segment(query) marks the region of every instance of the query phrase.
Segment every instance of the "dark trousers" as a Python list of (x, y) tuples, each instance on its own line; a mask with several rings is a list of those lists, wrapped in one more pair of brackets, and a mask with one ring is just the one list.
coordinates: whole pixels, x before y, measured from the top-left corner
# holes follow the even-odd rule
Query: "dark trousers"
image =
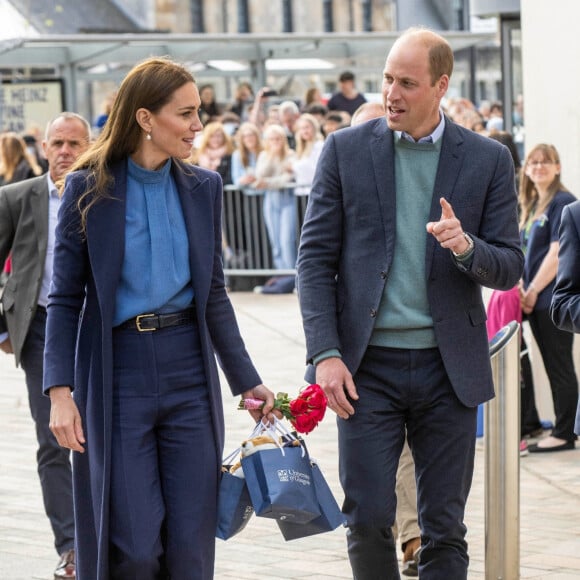
[(50, 399), (43, 394), (43, 355), (45, 340), (46, 310), (42, 308), (38, 308), (33, 318), (22, 350), (21, 365), (25, 373), (30, 411), (35, 424), (38, 445), (37, 456), (37, 465), (43, 497), (45, 511), (48, 517), (53, 531), (56, 551), (60, 554), (74, 547), (74, 520), (71, 463), (69, 450), (59, 446), (49, 427), (50, 415)]
[(114, 380), (110, 516), (110, 579), (135, 580), (156, 580), (169, 577), (173, 580), (209, 580), (213, 578), (217, 503), (218, 461), (212, 425), (208, 393), (197, 328), (192, 324), (145, 333), (132, 330), (116, 330), (114, 336)]
[(477, 409), (463, 406), (453, 391), (444, 368), (438, 349), (414, 350), (369, 347), (354, 379), (360, 399), (352, 403), (356, 413), (347, 420), (338, 419), (339, 439), (339, 472), (345, 495), (344, 511), (348, 522), (348, 549), (355, 580), (393, 580), (399, 578), (395, 546), (390, 530), (395, 519), (396, 501), (395, 488), (396, 472), (405, 436), (405, 427), (415, 463), (418, 495), (419, 526), (422, 531), (422, 551), (420, 557), (419, 573), (422, 580), (463, 580), (467, 578), (468, 557), (465, 539), (464, 510), (472, 479), (475, 447)]
[(555, 425), (552, 431), (552, 436), (569, 441), (574, 441), (576, 437), (574, 433), (574, 423), (576, 410), (578, 402), (578, 385), (573, 362), (573, 334), (559, 329), (554, 325), (547, 310), (533, 311), (528, 317), (533, 335), (538, 345), (549, 381), (552, 394), (555, 416)]
[(521, 392), (520, 397), (521, 437), (532, 433), (542, 427), (536, 406), (534, 384), (530, 359), (527, 350), (527, 345), (522, 336), (521, 343), (521, 352), (524, 353), (521, 357)]

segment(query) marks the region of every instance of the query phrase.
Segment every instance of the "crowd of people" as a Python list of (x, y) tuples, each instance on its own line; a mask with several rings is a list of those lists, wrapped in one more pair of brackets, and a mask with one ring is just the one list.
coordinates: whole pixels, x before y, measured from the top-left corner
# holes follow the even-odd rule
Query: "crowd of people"
[[(506, 318), (527, 319), (547, 370), (557, 418), (552, 432), (528, 447), (525, 439), (542, 434), (529, 368), (522, 381), (522, 451), (544, 453), (574, 449), (578, 387), (572, 356), (572, 331), (579, 331), (569, 272), (558, 272), (562, 215), (575, 220), (575, 197), (562, 185), (559, 152), (547, 143), (529, 147), (523, 163), (517, 142), (504, 129), (501, 105), (445, 98), (453, 65), (452, 49), (440, 35), (421, 29), (405, 32), (390, 50), (383, 73), (383, 103), (367, 103), (349, 70), (339, 76), (339, 90), (326, 102), (317, 87), (310, 88), (302, 100), (284, 99), (273, 90), (241, 82), (229, 107), (218, 103), (212, 85), (198, 86), (188, 69), (168, 59), (150, 59), (133, 67), (98, 120), (98, 136), (91, 145), (91, 125), (76, 113), (63, 112), (49, 122), (41, 146), (13, 133), (0, 134), (0, 263), (7, 269), (0, 320), (0, 348), (24, 368), (39, 447), (38, 464), (47, 515), (52, 523), (59, 560), (54, 578), (142, 578), (209, 579), (213, 575), (215, 508), (224, 427), (215, 353), (235, 395), (262, 399), (266, 405), (251, 418), (271, 417), (275, 395), (264, 385), (245, 348), (226, 292), (222, 256), (227, 258), (228, 242), (222, 232), (222, 183), (263, 197), (263, 211), (274, 267), (287, 273), (270, 279), (258, 290), (264, 293), (293, 292), (296, 267), (307, 346), (308, 381), (320, 383), (339, 422), (340, 475), (345, 497), (350, 562), (357, 578), (398, 577), (393, 526), (398, 527), (406, 576), (466, 578), (468, 558), (463, 515), (473, 470), (476, 407), (493, 396), (487, 338)], [(487, 330), (480, 286), (495, 288), (492, 297)], [(297, 196), (308, 200), (302, 235), (298, 236)], [(523, 105), (518, 100), (518, 125), (523, 126)], [(407, 512), (395, 511), (395, 492)], [(554, 291), (562, 296), (552, 313)]]

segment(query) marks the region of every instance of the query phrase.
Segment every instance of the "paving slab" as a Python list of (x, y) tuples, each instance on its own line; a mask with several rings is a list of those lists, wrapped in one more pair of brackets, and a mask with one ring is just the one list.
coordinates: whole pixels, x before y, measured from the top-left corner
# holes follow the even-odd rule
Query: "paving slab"
[[(33, 426), (29, 413), (23, 373), (14, 367), (12, 358), (0, 352), (0, 580), (51, 580), (56, 559), (50, 528), (43, 509), (35, 461), (36, 445)], [(580, 446), (575, 450), (551, 454), (531, 455), (521, 458), (520, 578), (533, 580), (577, 580), (580, 575)], [(344, 529), (285, 543), (273, 520), (253, 517), (245, 530), (228, 541), (217, 540), (216, 579), (259, 580), (332, 580), (352, 578), (347, 556)], [(246, 344), (266, 384), (275, 391), (284, 391), (294, 396), (305, 383), (303, 379), (305, 348), (296, 295), (268, 295), (234, 292), (231, 297)], [(469, 580), (485, 580), (484, 455), (483, 440), (477, 444), (474, 480), (466, 515), (470, 559)], [(306, 437), (311, 455), (317, 459), (339, 503), (343, 499), (339, 481), (335, 418), (330, 412), (322, 424)], [(251, 430), (252, 424), (248, 414), (236, 409), (237, 404), (224, 381), (223, 390), (226, 421), (226, 451), (235, 449)]]

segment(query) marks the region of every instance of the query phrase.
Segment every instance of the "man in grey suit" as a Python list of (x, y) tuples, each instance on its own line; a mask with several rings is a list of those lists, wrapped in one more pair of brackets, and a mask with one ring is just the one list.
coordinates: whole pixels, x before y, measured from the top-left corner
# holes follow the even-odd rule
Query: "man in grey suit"
[(49, 428), (50, 400), (42, 394), (43, 358), (47, 299), (52, 271), (52, 260), (57, 213), (60, 200), (55, 184), (62, 178), (80, 154), (86, 150), (90, 141), (90, 124), (82, 117), (74, 113), (62, 113), (48, 124), (42, 146), (50, 168), (47, 174), (0, 188), (0, 265), (11, 252), (12, 270), (2, 294), (2, 314), (0, 318), (0, 349), (6, 353), (14, 354), (16, 365), (20, 365), (25, 373), (30, 410), (35, 423), (38, 444), (37, 463), (45, 509), (53, 530), (55, 546), (60, 558), (54, 573), (55, 579), (75, 578), (73, 505), (72, 500), (72, 481), (69, 451), (59, 446)]
[(459, 127), (443, 115), (439, 105), (448, 88), (454, 60), (450, 45), (440, 36), (425, 29), (410, 29), (397, 40), (388, 55), (383, 74), (384, 117), (333, 133), (326, 142), (318, 164), (302, 232), (298, 263), (298, 290), (307, 344), (308, 378), (320, 384), (327, 394), (329, 406), (338, 415), (339, 471), (344, 492), (349, 556), (356, 580), (392, 580), (400, 577), (391, 529), (395, 516), (395, 475), (406, 431), (415, 462), (422, 546), (418, 565), (421, 580), (466, 580), (468, 564), (464, 510), (472, 479), (475, 445), (477, 405), (494, 396), (481, 287), (508, 289), (517, 283), (524, 265), (518, 235), (514, 169), (508, 150), (496, 142)]

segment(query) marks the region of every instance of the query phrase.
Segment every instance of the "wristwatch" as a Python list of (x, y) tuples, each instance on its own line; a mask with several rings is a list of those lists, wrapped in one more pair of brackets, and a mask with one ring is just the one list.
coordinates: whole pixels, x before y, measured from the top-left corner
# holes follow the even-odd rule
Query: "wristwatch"
[(469, 245), (465, 251), (461, 253), (457, 253), (453, 251), (452, 252), (455, 258), (460, 260), (467, 257), (473, 250), (474, 248), (474, 243), (472, 238), (465, 232), (461, 233)]

